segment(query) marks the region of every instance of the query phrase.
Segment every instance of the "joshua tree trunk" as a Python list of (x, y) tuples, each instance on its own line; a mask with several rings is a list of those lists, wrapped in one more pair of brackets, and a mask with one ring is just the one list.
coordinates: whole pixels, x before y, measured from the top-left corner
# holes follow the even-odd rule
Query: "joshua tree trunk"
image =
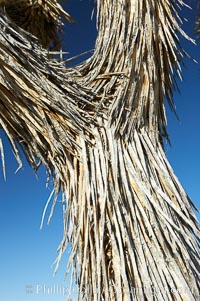
[[(16, 25), (11, 11), (5, 17), (6, 5), (0, 16), (0, 124), (10, 140), (17, 159), (21, 165), (18, 149), (19, 145), (23, 149), (29, 162), (36, 171), (42, 162), (54, 181), (54, 196), (52, 204), (51, 218), (58, 193), (62, 190), (63, 202), (67, 204), (64, 216), (64, 235), (59, 250), (57, 265), (68, 244), (72, 244), (67, 270), (73, 266), (73, 276), (79, 287), (79, 300), (140, 300), (180, 300), (199, 301), (200, 275), (199, 254), (199, 229), (196, 217), (193, 212), (194, 206), (184, 191), (167, 160), (162, 141), (168, 138), (166, 130), (166, 120), (164, 102), (165, 96), (173, 110), (173, 90), (176, 86), (175, 76), (180, 74), (180, 65), (186, 53), (179, 44), (177, 33), (192, 41), (181, 29), (179, 25), (178, 5), (183, 5), (183, 1), (149, 0), (97, 0), (97, 13), (98, 35), (94, 54), (90, 59), (73, 68), (67, 68), (50, 59), (47, 51), (39, 45), (49, 46), (49, 41), (44, 43), (42, 35), (20, 24)], [(57, 12), (57, 18), (61, 11), (56, 1), (43, 0), (41, 9), (48, 5)], [(18, 26), (18, 25), (39, 37), (40, 42)], [(54, 33), (57, 28), (51, 26)]]

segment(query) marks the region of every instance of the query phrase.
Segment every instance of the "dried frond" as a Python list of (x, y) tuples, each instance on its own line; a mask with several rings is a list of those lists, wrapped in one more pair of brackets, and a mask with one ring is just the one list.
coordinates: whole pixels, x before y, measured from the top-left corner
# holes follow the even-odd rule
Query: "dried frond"
[(55, 49), (59, 49), (60, 45), (60, 40), (57, 34), (61, 31), (60, 28), (63, 24), (61, 18), (66, 19), (69, 23), (73, 21), (69, 14), (63, 10), (61, 6), (57, 0), (1, 0), (0, 5), (4, 8), (7, 15), (19, 26), (32, 34), (37, 37), (43, 46), (43, 47), (48, 48), (50, 47)]
[(200, 1), (198, 1), (197, 10), (197, 14), (196, 18), (195, 22), (196, 20), (195, 24), (195, 28), (196, 34), (198, 39), (200, 39)]
[(166, 158), (163, 148), (162, 139), (167, 136), (164, 100), (166, 96), (173, 109), (173, 90), (176, 86), (176, 76), (180, 75), (182, 59), (186, 54), (179, 44), (178, 33), (190, 40), (180, 27), (179, 6), (184, 5), (182, 1), (150, 0), (97, 0), (98, 32), (95, 51), (91, 58), (74, 68), (67, 68), (49, 59), (46, 51), (39, 47), (36, 41), (1, 14), (0, 21), (0, 123), (12, 143), (13, 149), (19, 162), (18, 143), (22, 146), (28, 160), (36, 170), (41, 161), (53, 177), (55, 193), (48, 198), (47, 205), (52, 201), (51, 218), (58, 194), (61, 189), (65, 206), (63, 239), (60, 245), (56, 268), (69, 243), (71, 247), (67, 270), (71, 267), (79, 289), (78, 301), (90, 300), (119, 301), (131, 300), (152, 301), (199, 300), (200, 280), (199, 243), (200, 236), (198, 223), (193, 212), (195, 208), (176, 177)]
[[(176, 81), (177, 77), (181, 77), (181, 63), (184, 57), (189, 55), (180, 47), (178, 35), (180, 33), (187, 39), (194, 43), (183, 31), (180, 26), (181, 20), (179, 16), (179, 6), (183, 5), (183, 1), (169, 1), (164, 0), (152, 1), (148, 0), (144, 1), (128, 0), (130, 1), (113, 1), (109, 0), (98, 4), (98, 22), (99, 34), (96, 43), (96, 47), (94, 55), (88, 65), (81, 68), (81, 72), (84, 73), (84, 67), (87, 73), (84, 78), (84, 82), (91, 82), (94, 91), (98, 90), (103, 96), (100, 111), (103, 107), (107, 107), (107, 114), (109, 121), (115, 128), (115, 133), (121, 135), (127, 139), (131, 139), (133, 133), (133, 129), (145, 128), (151, 131), (151, 135), (167, 137), (164, 98), (168, 100), (170, 106), (174, 111), (173, 96), (173, 91), (177, 86)], [(90, 72), (87, 71), (89, 67)]]
[(66, 74), (63, 65), (49, 59), (48, 52), (40, 47), (37, 40), (18, 27), (6, 17), (0, 14), (0, 28), (1, 32), (0, 39), (0, 124), (10, 139), (17, 158), (20, 164), (20, 159), (18, 155), (17, 144), (21, 144), (26, 154), (28, 160), (36, 170), (38, 158), (48, 168), (53, 170), (54, 160), (58, 160), (58, 156), (67, 150), (77, 156), (80, 148), (76, 140), (77, 135), (84, 135), (87, 141), (91, 132), (92, 116), (89, 115), (90, 109), (95, 107), (91, 100), (95, 97), (88, 89), (80, 86), (73, 78), (70, 74), (70, 68)]

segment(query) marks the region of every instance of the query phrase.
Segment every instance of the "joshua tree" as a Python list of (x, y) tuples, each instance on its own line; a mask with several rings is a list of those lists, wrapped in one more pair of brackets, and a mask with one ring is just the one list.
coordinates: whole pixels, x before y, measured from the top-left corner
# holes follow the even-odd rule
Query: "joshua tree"
[[(180, 66), (184, 56), (188, 56), (179, 44), (178, 33), (193, 42), (180, 27), (179, 7), (184, 5), (182, 0), (118, 0), (96, 1), (97, 13), (98, 35), (94, 53), (91, 58), (73, 68), (68, 68), (49, 57), (48, 48), (59, 44), (56, 33), (59, 29), (61, 16), (71, 20), (68, 14), (64, 12), (56, 0), (29, 0), (7, 1), (1, 1), (0, 28), (0, 125), (9, 138), (17, 160), (21, 166), (19, 148), (23, 149), (28, 161), (35, 170), (42, 164), (46, 167), (48, 174), (53, 178), (52, 207), (50, 219), (60, 190), (67, 208), (64, 214), (64, 234), (59, 250), (57, 266), (68, 244), (72, 244), (67, 269), (73, 268), (73, 277), (77, 282), (79, 289), (79, 300), (140, 300), (199, 300), (200, 275), (199, 254), (199, 227), (193, 211), (195, 207), (184, 191), (167, 160), (163, 145), (164, 139), (168, 139), (166, 128), (165, 97), (173, 110), (173, 90), (176, 86), (176, 75), (180, 76)], [(1, 151), (3, 159), (3, 147), (1, 142)]]

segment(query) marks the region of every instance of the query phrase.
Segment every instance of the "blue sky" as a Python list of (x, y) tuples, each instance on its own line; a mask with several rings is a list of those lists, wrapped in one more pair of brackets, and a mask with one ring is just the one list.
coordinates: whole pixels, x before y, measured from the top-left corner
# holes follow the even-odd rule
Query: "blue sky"
[[(66, 299), (62, 292), (68, 286), (68, 282), (64, 282), (65, 267), (67, 260), (67, 253), (63, 258), (57, 275), (53, 278), (53, 269), (52, 264), (56, 256), (56, 249), (62, 239), (62, 207), (59, 199), (50, 226), (45, 224), (43, 230), (39, 230), (43, 209), (50, 192), (45, 186), (45, 171), (42, 167), (39, 171), (39, 180), (37, 180), (31, 168), (24, 162), (23, 168), (16, 174), (17, 164), (8, 143), (4, 138), (5, 145), (7, 173), (7, 181), (3, 181), (3, 175), (0, 170), (0, 239), (1, 243), (0, 254), (0, 300), (9, 301), (62, 301)], [(174, 97), (180, 121), (177, 120), (173, 113), (168, 112), (168, 130), (172, 146), (166, 146), (167, 156), (183, 186), (196, 205), (200, 208), (200, 195), (199, 191), (200, 183), (200, 104), (199, 100), (200, 88), (200, 65), (186, 59), (183, 74), (184, 81), (178, 84), (182, 94), (175, 93)], [(96, 34), (95, 25), (90, 19), (93, 4), (87, 0), (68, 0), (68, 10), (77, 22), (66, 27), (65, 32), (64, 50), (69, 51), (71, 56), (93, 48)], [(194, 59), (200, 62), (200, 45), (196, 47), (183, 40), (184, 46)], [(193, 12), (183, 10), (190, 22), (185, 26), (188, 33), (193, 37), (193, 30), (191, 25), (193, 21)]]

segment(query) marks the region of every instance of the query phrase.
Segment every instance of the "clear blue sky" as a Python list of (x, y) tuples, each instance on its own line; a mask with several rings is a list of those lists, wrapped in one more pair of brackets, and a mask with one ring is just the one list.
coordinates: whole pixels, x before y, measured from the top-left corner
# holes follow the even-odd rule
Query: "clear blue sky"
[[(40, 231), (39, 227), (43, 209), (50, 192), (45, 186), (45, 172), (43, 168), (39, 172), (39, 180), (36, 179), (34, 173), (24, 160), (24, 166), (17, 174), (13, 173), (18, 167), (8, 143), (4, 139), (5, 143), (7, 174), (7, 181), (4, 183), (2, 171), (0, 174), (0, 240), (1, 244), (0, 253), (0, 300), (7, 301), (62, 301), (66, 299), (61, 290), (68, 287), (68, 283), (63, 281), (67, 257), (67, 253), (63, 258), (58, 274), (53, 278), (53, 270), (51, 266), (56, 256), (56, 249), (62, 238), (62, 204), (58, 202), (51, 224)], [(180, 121), (178, 121), (172, 113), (168, 112), (168, 119), (169, 123), (168, 130), (170, 136), (172, 147), (166, 146), (167, 155), (178, 177), (195, 204), (200, 207), (200, 120), (200, 65), (185, 60), (186, 67), (183, 71), (184, 82), (179, 84), (181, 95), (175, 93), (175, 101)], [(90, 19), (93, 4), (87, 0), (68, 0), (68, 10), (78, 23), (66, 26), (65, 33), (64, 50), (69, 51), (71, 56), (93, 48), (96, 34), (95, 25)], [(200, 62), (200, 46), (194, 47), (190, 43), (183, 41), (185, 47), (196, 60)], [(185, 28), (190, 35), (194, 36), (192, 27), (193, 19), (193, 12), (183, 10), (189, 21)], [(48, 295), (48, 287), (55, 291)], [(32, 294), (25, 291), (28, 290), (33, 290)]]

